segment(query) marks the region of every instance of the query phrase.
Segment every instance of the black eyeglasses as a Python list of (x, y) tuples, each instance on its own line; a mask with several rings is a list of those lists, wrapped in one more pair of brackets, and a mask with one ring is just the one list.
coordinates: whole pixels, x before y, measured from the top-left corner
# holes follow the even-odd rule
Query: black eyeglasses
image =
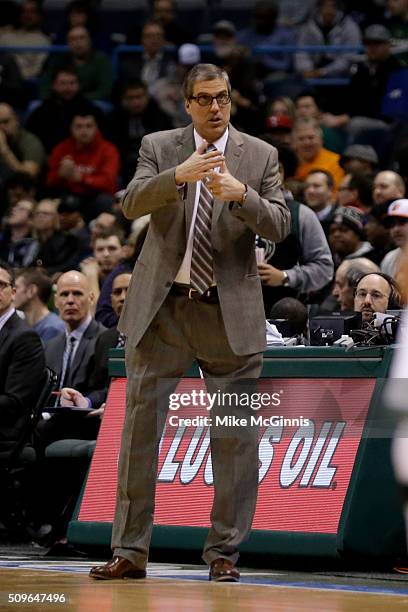
[(11, 286), (11, 287), (13, 286), (11, 282), (0, 281), (0, 290), (3, 290), (7, 288), (5, 287)]
[(203, 107), (210, 106), (213, 104), (213, 100), (216, 100), (219, 106), (224, 106), (230, 103), (231, 99), (230, 95), (227, 93), (221, 93), (216, 96), (212, 96), (209, 94), (200, 94), (197, 96), (191, 96), (190, 99), (196, 101), (199, 105)]

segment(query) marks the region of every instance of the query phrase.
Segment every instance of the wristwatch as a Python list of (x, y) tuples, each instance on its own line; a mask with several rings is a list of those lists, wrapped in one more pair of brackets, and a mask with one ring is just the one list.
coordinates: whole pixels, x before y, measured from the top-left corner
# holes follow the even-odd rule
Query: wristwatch
[(289, 279), (287, 274), (284, 270), (283, 272), (284, 278), (283, 277), (282, 286), (285, 287), (289, 287)]

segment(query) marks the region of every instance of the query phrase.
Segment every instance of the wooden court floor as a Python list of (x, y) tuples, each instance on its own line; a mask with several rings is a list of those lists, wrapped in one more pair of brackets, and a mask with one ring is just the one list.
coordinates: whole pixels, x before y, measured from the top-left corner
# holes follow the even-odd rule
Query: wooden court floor
[[(198, 579), (166, 578), (154, 574), (143, 580), (132, 580), (105, 582), (91, 580), (87, 575), (90, 564), (69, 571), (58, 569), (27, 569), (23, 567), (0, 567), (0, 611), (25, 610), (120, 612), (208, 612), (228, 612), (233, 610), (251, 612), (273, 611), (278, 612), (306, 611), (315, 612), (388, 612), (408, 610), (408, 585), (398, 593), (391, 594), (388, 589), (374, 589), (365, 592), (328, 584), (322, 588), (309, 588), (279, 584), (242, 583), (238, 584), (210, 584), (202, 574)], [(59, 602), (23, 603), (24, 594), (34, 597), (37, 593), (41, 596), (50, 595)], [(17, 599), (16, 604), (9, 601), (10, 595)]]

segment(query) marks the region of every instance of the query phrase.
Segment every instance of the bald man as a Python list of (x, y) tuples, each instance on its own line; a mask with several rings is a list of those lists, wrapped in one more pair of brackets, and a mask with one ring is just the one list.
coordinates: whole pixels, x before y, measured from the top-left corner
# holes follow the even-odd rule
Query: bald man
[(22, 128), (16, 115), (12, 107), (4, 103), (0, 103), (0, 176), (5, 178), (15, 172), (23, 172), (37, 178), (46, 159), (43, 146), (38, 138), (33, 134)]
[(375, 176), (373, 184), (373, 201), (375, 206), (398, 199), (403, 198), (405, 195), (406, 189), (404, 181), (400, 175), (393, 171), (388, 170), (380, 172)]
[[(61, 275), (58, 280), (55, 298), (55, 304), (66, 327), (65, 331), (54, 338), (48, 343), (45, 352), (46, 364), (54, 370), (59, 376), (59, 387), (73, 387), (86, 395), (91, 372), (94, 364), (95, 342), (105, 328), (93, 319), (91, 313), (91, 308), (94, 303), (94, 296), (89, 287), (89, 283), (84, 274), (76, 271), (70, 271)], [(41, 421), (38, 426), (38, 430), (41, 442), (45, 446), (56, 440), (66, 438), (95, 439), (95, 426), (90, 419), (86, 420), (82, 414), (53, 414), (51, 418)]]
[(340, 306), (340, 311), (350, 311), (354, 310), (354, 290), (356, 283), (363, 275), (380, 271), (379, 267), (369, 259), (362, 257), (343, 261), (337, 269), (335, 276), (335, 280), (332, 293)]

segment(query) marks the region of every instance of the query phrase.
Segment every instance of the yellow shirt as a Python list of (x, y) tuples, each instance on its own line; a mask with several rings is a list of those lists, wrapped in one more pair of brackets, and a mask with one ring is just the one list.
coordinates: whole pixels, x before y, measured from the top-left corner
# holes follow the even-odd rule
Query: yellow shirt
[(335, 190), (336, 192), (344, 175), (344, 169), (339, 165), (340, 155), (330, 151), (322, 147), (319, 153), (312, 161), (300, 163), (296, 173), (295, 178), (302, 181), (305, 180), (307, 175), (313, 170), (325, 170), (331, 174), (335, 183)]

